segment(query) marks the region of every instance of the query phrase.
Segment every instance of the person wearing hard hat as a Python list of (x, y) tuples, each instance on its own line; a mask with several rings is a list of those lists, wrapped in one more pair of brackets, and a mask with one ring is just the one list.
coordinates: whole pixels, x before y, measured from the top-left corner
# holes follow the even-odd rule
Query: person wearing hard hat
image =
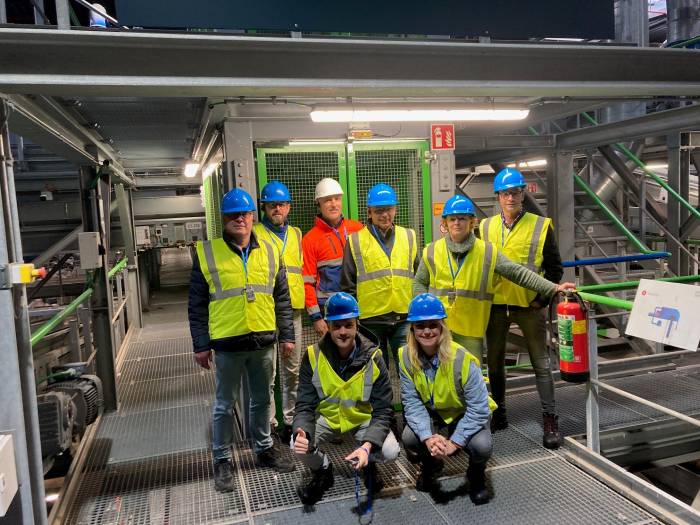
[(321, 338), (327, 331), (327, 325), (323, 318), (321, 308), (332, 294), (341, 290), (340, 279), (344, 248), (349, 235), (362, 229), (363, 225), (360, 222), (344, 218), (342, 214), (342, 198), (344, 193), (339, 183), (331, 178), (324, 178), (316, 185), (314, 197), (319, 209), (319, 213), (311, 230), (305, 234), (302, 240), (303, 258), (303, 268), (302, 272), (305, 289), (305, 305), (317, 335)]
[(252, 231), (255, 205), (251, 195), (237, 187), (224, 195), (221, 206), (224, 225), (223, 238), (197, 242), (190, 283), (188, 315), (196, 362), (204, 368), (210, 370), (212, 358), (215, 362), (216, 398), (213, 409), (212, 442), (215, 489), (221, 492), (231, 492), (234, 487), (234, 475), (231, 454), (234, 421), (233, 410), (238, 398), (242, 373), (246, 373), (250, 399), (250, 429), (257, 464), (283, 472), (294, 471), (294, 463), (274, 447), (270, 432), (270, 383), (274, 372), (275, 342), (279, 341), (282, 354), (292, 351), (295, 339), (286, 273), (275, 248)]
[[(302, 252), (301, 241), (302, 237), (300, 229), (289, 225), (287, 219), (291, 209), (291, 195), (286, 185), (278, 181), (270, 181), (262, 188), (260, 201), (263, 213), (261, 221), (255, 224), (253, 230), (258, 238), (266, 240), (277, 250), (286, 273), (293, 314), (293, 321), (295, 340), (295, 346), (284, 353), (281, 348), (276, 362), (279, 366), (280, 385), (282, 397), (283, 429), (280, 433), (280, 438), (283, 443), (289, 442), (291, 435), (291, 427), (296, 397), (300, 360), (303, 349), (302, 338), (302, 314), (304, 306), (304, 284), (302, 278)], [(271, 384), (271, 426), (276, 427), (274, 391), (274, 374)]]
[(357, 297), (360, 306), (362, 325), (377, 336), (385, 363), (389, 365), (389, 348), (395, 357), (399, 347), (405, 345), (407, 328), (406, 316), (412, 295), (412, 281), (419, 262), (416, 231), (393, 224), (398, 202), (395, 190), (389, 185), (380, 183), (370, 189), (367, 196), (368, 223), (365, 228), (351, 235), (345, 247), (341, 279), (341, 290)]
[(447, 309), (447, 324), (455, 341), (468, 350), (481, 362), (483, 353), (483, 341), (488, 323), (495, 290), (495, 276), (500, 276), (549, 298), (558, 291), (576, 288), (573, 283), (556, 284), (547, 280), (525, 267), (515, 263), (499, 252), (496, 245), (476, 238), (472, 230), (472, 220), (476, 216), (474, 204), (466, 197), (456, 194), (446, 202), (442, 213), (443, 227), (447, 232), (446, 236), (426, 246), (413, 284), (413, 295), (429, 292), (439, 297)]
[[(561, 439), (555, 407), (554, 386), (546, 343), (544, 307), (549, 301), (542, 295), (509, 281), (496, 282), (489, 323), (486, 332), (487, 360), (492, 391), (499, 408), (493, 413), (492, 428), (498, 430), (507, 428), (505, 397), (506, 386), (505, 359), (506, 340), (511, 323), (516, 323), (522, 330), (536, 378), (536, 383), (543, 411), (543, 445), (551, 449), (559, 448)], [(483, 220), (480, 225), (480, 237), (498, 247), (499, 251), (515, 262), (522, 264), (553, 282), (559, 282), (563, 275), (563, 268), (550, 219), (524, 211), (523, 207), (526, 185), (523, 175), (517, 169), (507, 168), (497, 174), (494, 181), (494, 191), (498, 197), (501, 213)]]
[(333, 295), (326, 304), (326, 319), (330, 329), (316, 344), (309, 346), (302, 361), (296, 410), (293, 426), (294, 432), (292, 447), (297, 456), (312, 472), (312, 479), (298, 487), (298, 495), (304, 505), (311, 505), (319, 501), (334, 482), (332, 465), (328, 456), (318, 449), (320, 445), (346, 433), (351, 433), (358, 446), (344, 458), (353, 464), (354, 468), (365, 473), (364, 481), (370, 493), (379, 492), (383, 486), (376, 474), (376, 463), (394, 461), (398, 456), (400, 449), (396, 438), (390, 430), (390, 422), (393, 416), (391, 384), (388, 371), (376, 343), (369, 338), (374, 335), (361, 333), (358, 321), (360, 311), (357, 301), (348, 293), (340, 292)]
[(438, 487), (437, 478), (443, 466), (443, 459), (464, 450), (470, 458), (466, 474), (469, 484), (470, 499), (477, 505), (487, 503), (490, 498), (485, 482), (485, 469), (492, 452), (493, 442), (488, 423), (491, 411), (496, 405), (489, 397), (478, 360), (452, 339), (445, 321), (447, 315), (443, 303), (434, 295), (426, 293), (416, 296), (410, 303), (408, 314), (410, 326), (407, 345), (400, 348), (401, 397), (407, 424), (404, 428), (402, 438), (408, 459), (422, 466), (416, 482), (416, 490), (429, 492)]

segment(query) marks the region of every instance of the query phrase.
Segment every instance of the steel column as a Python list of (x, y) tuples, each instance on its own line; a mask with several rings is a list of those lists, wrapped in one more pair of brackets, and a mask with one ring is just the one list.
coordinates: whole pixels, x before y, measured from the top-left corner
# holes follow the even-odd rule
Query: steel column
[(236, 187), (242, 188), (252, 195), (257, 195), (253, 144), (252, 125), (249, 121), (240, 122), (227, 120), (224, 124), (224, 164), (224, 193)]
[(96, 371), (103, 384), (104, 404), (105, 410), (117, 410), (117, 397), (115, 371), (114, 348), (114, 336), (111, 323), (113, 306), (113, 302), (110, 283), (107, 275), (109, 267), (109, 243), (106, 234), (109, 227), (108, 216), (105, 216), (104, 209), (108, 207), (104, 205), (105, 197), (109, 200), (109, 177), (104, 175), (96, 176), (92, 168), (83, 166), (80, 171), (80, 178), (83, 209), (83, 223), (85, 231), (99, 231), (103, 252), (101, 256), (102, 268), (94, 270), (93, 293), (91, 299), (92, 321), (94, 342), (96, 347)]
[[(667, 135), (668, 173), (668, 183), (675, 191), (679, 191), (681, 179), (680, 136), (679, 132)], [(679, 238), (680, 234), (680, 211), (681, 207), (680, 202), (668, 194), (667, 199), (667, 226), (670, 232), (675, 238)], [(681, 275), (681, 252), (680, 247), (676, 244), (668, 244), (667, 249), (672, 255), (669, 261), (669, 266), (672, 272), (676, 275)]]
[[(571, 154), (558, 152), (548, 158), (547, 181), (547, 213), (553, 220), (557, 240), (562, 260), (573, 260), (575, 256), (574, 186), (573, 169), (573, 159)], [(567, 281), (575, 281), (575, 270), (571, 268), (565, 268), (563, 278)]]
[(5, 24), (7, 23), (6, 2), (5, 0), (0, 0), (0, 24)]
[(667, 28), (668, 26), (667, 40), (670, 44), (676, 42), (695, 37), (700, 34), (700, 6), (696, 0), (667, 0)]
[(70, 28), (69, 4), (68, 0), (56, 0), (55, 5), (57, 20), (57, 26), (59, 30), (69, 30)]
[(140, 300), (137, 253), (135, 248), (134, 235), (134, 224), (131, 203), (131, 192), (126, 190), (122, 184), (118, 184), (115, 186), (122, 236), (125, 247), (125, 251), (128, 261), (127, 274), (126, 278), (128, 282), (126, 287), (127, 293), (127, 308), (129, 324), (133, 324), (135, 328), (142, 328), (141, 304)]
[(588, 350), (590, 378), (587, 384), (586, 415), (586, 432), (587, 446), (596, 453), (600, 453), (599, 386), (594, 382), (598, 380), (598, 359), (597, 336), (597, 322), (595, 318), (588, 317)]
[(641, 47), (648, 47), (649, 41), (648, 0), (618, 0), (615, 4), (615, 35), (617, 41), (627, 43), (634, 43)]

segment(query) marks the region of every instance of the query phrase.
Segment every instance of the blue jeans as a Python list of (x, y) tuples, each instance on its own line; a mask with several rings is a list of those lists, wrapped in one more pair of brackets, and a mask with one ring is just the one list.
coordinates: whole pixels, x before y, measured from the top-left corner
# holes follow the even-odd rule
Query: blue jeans
[(389, 358), (389, 347), (391, 350), (398, 371), (399, 370), (398, 361), (398, 349), (402, 346), (406, 345), (407, 334), (409, 325), (408, 321), (402, 321), (394, 324), (382, 324), (362, 323), (364, 327), (371, 331), (379, 339), (379, 347), (382, 352), (382, 356), (388, 369), (390, 365)]
[(250, 397), (249, 416), (254, 452), (259, 453), (272, 447), (273, 443), (270, 433), (270, 423), (269, 419), (270, 403), (269, 385), (274, 372), (274, 361), (275, 357), (274, 346), (270, 346), (262, 350), (231, 352), (215, 352), (216, 378), (216, 398), (213, 410), (212, 425), (213, 441), (212, 445), (213, 457), (215, 461), (231, 458), (231, 447), (233, 443), (233, 409), (239, 397), (242, 373), (246, 373)]

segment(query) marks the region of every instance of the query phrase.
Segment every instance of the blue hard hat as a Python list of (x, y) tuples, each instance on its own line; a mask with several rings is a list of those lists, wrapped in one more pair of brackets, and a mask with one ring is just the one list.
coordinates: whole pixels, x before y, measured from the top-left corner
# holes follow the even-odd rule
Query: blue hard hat
[(525, 187), (526, 183), (522, 173), (513, 168), (505, 168), (497, 174), (494, 180), (494, 194), (507, 189), (521, 187)]
[(254, 201), (250, 194), (244, 190), (239, 188), (236, 188), (226, 193), (223, 198), (221, 204), (221, 213), (225, 214), (229, 214), (243, 212), (254, 212), (256, 208)]
[(360, 316), (359, 306), (355, 298), (350, 294), (343, 292), (338, 292), (331, 296), (325, 305), (326, 311), (325, 320), (330, 321), (357, 318)]
[(369, 190), (367, 197), (367, 206), (373, 207), (386, 206), (396, 206), (398, 202), (397, 196), (395, 190), (390, 186), (383, 183), (378, 183)]
[(291, 197), (288, 189), (286, 185), (279, 181), (270, 181), (262, 188), (260, 202), (264, 203), (271, 202), (291, 202)]
[(450, 215), (476, 215), (474, 205), (470, 199), (462, 195), (456, 195), (447, 200), (443, 209), (442, 217), (445, 218)]
[(415, 297), (409, 304), (407, 320), (410, 322), (444, 319), (447, 315), (443, 304), (436, 296), (430, 293), (424, 293)]

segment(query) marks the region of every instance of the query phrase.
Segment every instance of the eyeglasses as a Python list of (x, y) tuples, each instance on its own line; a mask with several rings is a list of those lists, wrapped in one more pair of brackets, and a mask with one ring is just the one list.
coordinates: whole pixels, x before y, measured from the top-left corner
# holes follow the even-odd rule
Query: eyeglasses
[(427, 329), (433, 331), (431, 330), (436, 330), (440, 328), (440, 323), (436, 321), (429, 322), (417, 322), (413, 324), (414, 331), (423, 331)]
[(237, 220), (242, 218), (244, 219), (250, 216), (252, 216), (252, 212), (233, 212), (235, 213), (225, 214), (224, 213), (224, 217), (228, 220)]
[(290, 204), (289, 202), (281, 201), (276, 201), (274, 202), (269, 202), (265, 203), (265, 206), (273, 209), (276, 208), (285, 208), (289, 206)]
[(520, 196), (524, 193), (522, 189), (510, 189), (512, 190), (507, 190), (499, 192), (499, 195), (504, 197), (505, 198), (511, 197), (515, 198)]
[(392, 206), (388, 206), (386, 207), (370, 207), (371, 212), (375, 214), (380, 215), (387, 214), (391, 212), (396, 208)]

